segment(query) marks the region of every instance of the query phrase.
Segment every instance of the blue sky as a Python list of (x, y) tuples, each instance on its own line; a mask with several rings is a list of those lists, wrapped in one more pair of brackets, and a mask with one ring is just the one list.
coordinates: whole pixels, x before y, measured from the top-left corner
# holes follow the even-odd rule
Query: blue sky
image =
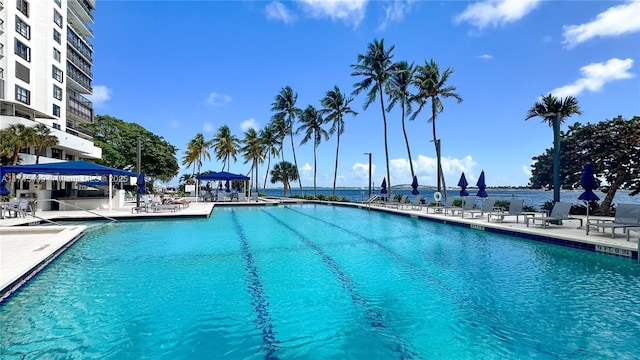
[[(484, 169), (488, 186), (527, 185), (532, 159), (552, 146), (552, 128), (536, 119), (524, 121), (525, 113), (542, 95), (575, 96), (584, 115), (567, 119), (562, 129), (575, 122), (597, 122), (620, 115), (627, 118), (640, 114), (640, 84), (638, 77), (640, 50), (640, 1), (540, 1), (506, 0), (470, 2), (460, 1), (345, 1), (333, 0), (267, 1), (116, 1), (98, 0), (94, 17), (94, 104), (97, 115), (108, 115), (139, 124), (178, 147), (180, 159), (189, 140), (201, 131), (209, 140), (220, 126), (227, 125), (239, 139), (250, 126), (261, 130), (271, 119), (270, 105), (282, 87), (289, 85), (298, 93), (298, 106), (304, 109), (310, 104), (320, 108), (320, 99), (336, 85), (349, 95), (360, 78), (351, 76), (351, 66), (374, 39), (384, 39), (385, 45), (395, 47), (393, 61), (404, 60), (421, 64), (433, 58), (441, 67), (455, 70), (449, 81), (463, 98), (462, 104), (447, 98), (436, 122), (447, 185), (455, 186), (463, 170), (472, 185)], [(345, 118), (346, 128), (341, 140), (337, 186), (368, 186), (368, 151), (373, 154), (373, 181), (377, 187), (386, 175), (382, 118), (379, 101), (363, 111), (364, 94), (358, 95), (351, 104), (358, 116)], [(407, 124), (414, 166), (421, 185), (435, 185), (435, 153), (427, 110)], [(387, 114), (392, 185), (411, 183), (399, 110)], [(318, 147), (318, 186), (332, 186), (336, 144), (335, 136)], [(296, 153), (304, 186), (313, 186), (313, 144), (298, 146), (302, 136), (295, 137)], [(251, 166), (239, 158), (230, 171), (246, 174)], [(213, 159), (204, 163), (202, 170), (220, 171), (223, 164)], [(284, 146), (284, 159), (293, 162), (289, 139)], [(259, 170), (260, 185), (264, 180), (266, 163)]]

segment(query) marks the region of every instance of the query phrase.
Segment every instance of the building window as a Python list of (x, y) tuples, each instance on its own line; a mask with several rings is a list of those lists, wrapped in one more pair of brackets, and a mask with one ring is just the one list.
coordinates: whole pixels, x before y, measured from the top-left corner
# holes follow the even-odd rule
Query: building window
[(59, 6), (57, 7), (61, 7), (61, 0), (54, 0), (54, 2)]
[(60, 117), (60, 106), (54, 104), (53, 107), (53, 115), (56, 116)]
[(55, 85), (53, 85), (53, 95), (55, 99), (62, 100), (62, 88), (59, 87)]
[(27, 17), (29, 17), (29, 2), (25, 0), (17, 0), (17, 9)]
[(61, 52), (55, 48), (53, 50), (53, 55), (55, 60), (59, 62), (61, 61)]
[(53, 78), (62, 83), (63, 81), (63, 71), (58, 68), (54, 65), (51, 67), (53, 68), (53, 72), (52, 74)]
[(55, 10), (54, 11), (54, 22), (60, 27), (62, 27), (63, 18), (62, 15)]
[(54, 29), (54, 34), (53, 36), (54, 40), (60, 44), (61, 42), (61, 33)]
[(16, 100), (16, 101), (21, 102), (28, 105), (30, 104), (30, 91), (21, 87), (17, 85), (15, 86)]
[(15, 54), (16, 54), (25, 60), (29, 62), (30, 62), (30, 48), (26, 45), (17, 39), (15, 39)]
[(16, 32), (20, 34), (27, 39), (30, 39), (30, 26), (25, 22), (18, 16), (16, 14)]
[(62, 159), (62, 150), (56, 148), (52, 148), (52, 158), (58, 159)]

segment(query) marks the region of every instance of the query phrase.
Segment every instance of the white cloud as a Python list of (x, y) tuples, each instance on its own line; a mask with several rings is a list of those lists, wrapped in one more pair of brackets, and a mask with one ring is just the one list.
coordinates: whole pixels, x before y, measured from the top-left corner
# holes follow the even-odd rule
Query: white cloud
[(484, 55), (480, 55), (479, 58), (489, 60), (495, 58), (492, 55), (488, 54), (482, 54)]
[(403, 20), (406, 13), (408, 13), (411, 9), (411, 5), (416, 0), (395, 0), (389, 5), (384, 8), (385, 16), (381, 24), (378, 26), (377, 31), (384, 31), (390, 23), (394, 22), (398, 22)]
[[(369, 175), (369, 164), (362, 163), (356, 162), (352, 167), (350, 176), (347, 178), (351, 179), (355, 179), (354, 183), (360, 183), (367, 184)], [(372, 177), (375, 178), (375, 172), (376, 168), (375, 164), (372, 164), (371, 169)], [(341, 178), (340, 174), (338, 178)]]
[(531, 176), (531, 165), (523, 165), (522, 168), (523, 173), (528, 177), (530, 178)]
[(93, 105), (98, 107), (103, 105), (103, 104), (111, 99), (111, 90), (106, 86), (102, 85), (98, 85), (93, 87), (93, 95), (85, 95), (93, 104)]
[(457, 15), (454, 19), (456, 23), (467, 22), (480, 29), (490, 26), (496, 27), (519, 20), (532, 11), (540, 4), (541, 0), (487, 0), (489, 1), (477, 2), (468, 6), (461, 14)]
[(281, 21), (285, 23), (285, 24), (289, 24), (295, 21), (295, 16), (288, 8), (278, 1), (273, 1), (265, 7), (265, 12), (268, 20), (272, 20)]
[(313, 168), (309, 163), (305, 163), (302, 167), (299, 168), (299, 174), (301, 179), (303, 183), (306, 183), (313, 182)]
[(585, 91), (598, 92), (607, 83), (616, 80), (632, 78), (634, 75), (628, 71), (633, 65), (633, 61), (630, 57), (624, 60), (613, 58), (603, 63), (593, 63), (582, 67), (580, 70), (583, 76), (574, 82), (574, 83), (557, 88), (550, 92), (557, 97), (576, 96)]
[(298, 0), (305, 12), (313, 17), (320, 18), (328, 17), (333, 20), (340, 20), (357, 27), (364, 17), (366, 6), (369, 0)]
[(232, 101), (232, 100), (231, 96), (224, 94), (219, 94), (215, 92), (211, 92), (206, 100), (206, 104), (210, 105), (215, 107), (222, 106)]
[(640, 0), (634, 0), (621, 5), (612, 7), (597, 15), (596, 19), (590, 22), (584, 24), (564, 26), (563, 42), (568, 48), (597, 37), (613, 37), (640, 31)]
[(169, 127), (173, 129), (175, 129), (179, 128), (181, 124), (179, 124), (181, 123), (175, 120), (170, 120), (169, 123)]
[(252, 128), (259, 132), (260, 128), (255, 119), (251, 118), (242, 122), (240, 126), (241, 130), (244, 132)]
[(209, 133), (214, 132), (214, 127), (213, 123), (208, 122), (204, 122), (202, 127), (203, 131)]

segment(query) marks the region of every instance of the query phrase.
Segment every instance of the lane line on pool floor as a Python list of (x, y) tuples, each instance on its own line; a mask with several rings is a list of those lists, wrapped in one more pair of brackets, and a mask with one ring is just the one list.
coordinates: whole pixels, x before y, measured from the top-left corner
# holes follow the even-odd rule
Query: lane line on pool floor
[(250, 246), (243, 229), (237, 218), (235, 211), (232, 211), (232, 219), (237, 231), (239, 237), (242, 255), (246, 263), (248, 290), (253, 299), (254, 311), (257, 315), (257, 321), (262, 331), (263, 343), (263, 347), (266, 352), (265, 359), (277, 359), (275, 352), (277, 349), (275, 345), (275, 336), (273, 330), (273, 325), (268, 306), (269, 304), (264, 295), (263, 285), (257, 270)]
[[(388, 330), (394, 335), (389, 338), (397, 338), (395, 332), (385, 323), (383, 315), (377, 310), (373, 310), (368, 306), (369, 301), (355, 290), (355, 282), (345, 273), (334, 259), (327, 254), (317, 245), (312, 242), (305, 236), (281, 219), (267, 211), (260, 209), (266, 214), (275, 220), (279, 224), (287, 229), (299, 238), (299, 240), (310, 248), (320, 256), (322, 260), (337, 277), (340, 282), (350, 295), (354, 304), (363, 307), (372, 327)], [(396, 343), (393, 350), (399, 353), (399, 359), (421, 358), (416, 351), (408, 349), (413, 346), (407, 345), (406, 341)]]

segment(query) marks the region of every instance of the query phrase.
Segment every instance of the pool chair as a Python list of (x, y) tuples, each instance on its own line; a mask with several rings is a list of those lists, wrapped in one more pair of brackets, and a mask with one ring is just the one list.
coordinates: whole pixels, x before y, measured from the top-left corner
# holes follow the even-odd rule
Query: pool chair
[(475, 218), (477, 213), (481, 215), (478, 217), (482, 217), (485, 213), (489, 213), (494, 210), (496, 199), (492, 198), (487, 198), (479, 209), (474, 209), (466, 210), (462, 213), (462, 217), (463, 217), (468, 214), (472, 217), (470, 218)]
[(256, 193), (252, 193), (250, 197), (250, 200), (253, 202), (258, 202), (258, 194)]
[(219, 191), (217, 194), (216, 199), (217, 202), (225, 202), (226, 200), (225, 193), (223, 191)]
[(240, 202), (246, 202), (246, 197), (245, 193), (238, 193), (237, 196), (237, 201)]
[(393, 201), (387, 202), (385, 206), (392, 208), (400, 209), (403, 204), (406, 204), (408, 197), (407, 195), (402, 195), (400, 199), (397, 201)]
[(403, 206), (407, 206), (411, 209), (416, 210), (421, 210), (423, 205), (422, 202), (424, 198), (420, 195), (417, 195), (411, 199), (409, 204), (405, 204), (401, 206), (405, 207)]
[(636, 227), (630, 227), (626, 229), (626, 237), (627, 241), (630, 241), (632, 237), (632, 234), (630, 233), (635, 233), (637, 237), (635, 237), (638, 242), (640, 242), (640, 226)]
[(588, 225), (598, 229), (602, 228), (604, 233), (607, 228), (611, 229), (612, 238), (615, 238), (615, 229), (620, 228), (625, 232), (627, 228), (640, 226), (640, 204), (619, 204), (616, 208), (615, 218), (612, 220), (590, 220)]
[(464, 202), (464, 199), (462, 199), (463, 203), (463, 206), (459, 206), (453, 205), (453, 198), (450, 199), (452, 199), (450, 207), (448, 204), (449, 202), (449, 197), (446, 204), (445, 202), (444, 210), (444, 214), (448, 216), (450, 212), (452, 214), (450, 215), (455, 215), (457, 213), (461, 213), (466, 205), (467, 207), (472, 206), (466, 210), (470, 210), (473, 206), (473, 201), (469, 202), (471, 201)]
[(379, 196), (377, 195), (371, 195), (368, 199), (362, 202), (364, 204), (371, 204), (379, 200)]
[(516, 223), (519, 223), (519, 216), (526, 216), (526, 211), (525, 213), (523, 209), (524, 203), (524, 199), (517, 199), (513, 198), (510, 203), (509, 208), (506, 212), (504, 209), (495, 209), (488, 213), (487, 221), (490, 222), (493, 217), (499, 222), (503, 222), (505, 217), (509, 217), (514, 216), (516, 217)]
[(532, 213), (528, 213), (533, 216), (527, 216), (525, 222), (528, 227), (530, 222), (537, 223), (535, 222), (540, 222), (544, 229), (551, 223), (562, 225), (562, 221), (575, 220), (580, 220), (580, 226), (582, 226), (583, 222), (582, 218), (570, 217), (571, 203), (556, 202), (548, 216), (543, 213), (538, 214)]

